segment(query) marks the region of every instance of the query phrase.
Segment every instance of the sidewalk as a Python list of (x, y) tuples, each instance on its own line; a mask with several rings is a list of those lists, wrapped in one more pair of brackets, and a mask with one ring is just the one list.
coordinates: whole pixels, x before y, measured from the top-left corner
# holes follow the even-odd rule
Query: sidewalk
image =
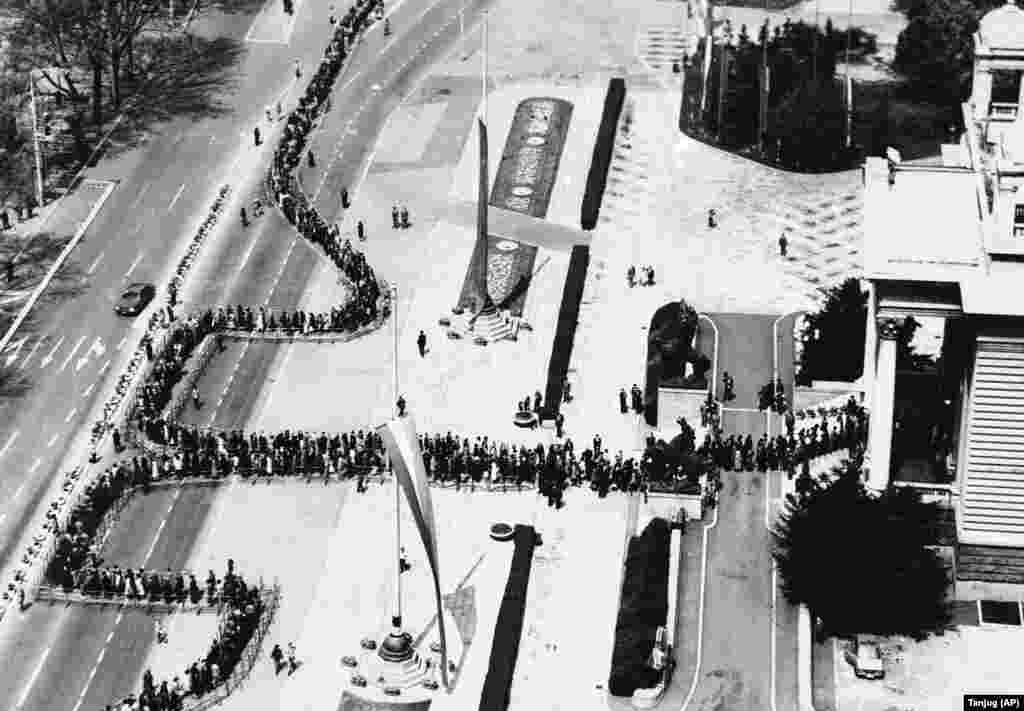
[(15, 260), (14, 281), (6, 282), (6, 274), (1, 274), (0, 302), (8, 309), (28, 297), (44, 278), (66, 244), (83, 234), (116, 186), (115, 182), (91, 179), (83, 179), (68, 193), (39, 210), (33, 218), (13, 225), (0, 242), (0, 266)]

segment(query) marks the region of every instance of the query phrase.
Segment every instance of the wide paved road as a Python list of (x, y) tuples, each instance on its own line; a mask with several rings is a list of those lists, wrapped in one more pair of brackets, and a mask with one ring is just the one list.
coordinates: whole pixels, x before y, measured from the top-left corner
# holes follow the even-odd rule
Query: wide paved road
[[(683, 711), (793, 711), (796, 707), (796, 613), (773, 586), (771, 539), (768, 525), (777, 510), (780, 497), (780, 472), (723, 471), (716, 523), (708, 538), (701, 658), (695, 691)], [(751, 435), (755, 443), (767, 428), (766, 415), (755, 410), (758, 389), (772, 379), (776, 357), (785, 383), (792, 383), (792, 349), (774, 353), (774, 315), (710, 314), (717, 327), (719, 369), (733, 374), (737, 399), (723, 413), (724, 434)], [(772, 416), (772, 435), (778, 434), (778, 418)], [(781, 323), (792, 331), (791, 318)]]
[[(64, 709), (88, 708), (83, 703), (108, 703), (109, 693), (129, 686), (140, 670), (128, 658), (151, 644), (152, 625), (126, 612), (121, 618), (93, 610), (71, 610), (56, 616), (41, 609), (29, 612), (15, 644), (26, 645), (19, 664), (0, 677), (2, 686), (12, 692), (0, 695), (14, 706), (24, 696), (25, 708)], [(409, 85), (416, 70), (448, 48), (458, 33), (457, 2), (441, 2), (441, 9), (424, 12), (429, 6), (424, 0), (405, 0), (392, 13), (392, 26), (404, 28), (388, 41), (380, 65), (368, 63), (385, 43), (378, 29), (368, 35), (334, 100), (334, 121), (347, 122), (351, 117), (358, 128), (345, 136), (343, 158), (332, 162), (330, 177), (354, 186), (360, 168), (375, 141), (381, 118), (401, 98), (395, 95)], [(299, 302), (320, 256), (301, 241), (275, 211), (271, 210), (246, 230), (236, 225), (231, 239), (216, 242), (197, 272), (195, 305), (242, 303), (294, 308)], [(161, 529), (157, 516), (163, 503), (158, 496), (132, 515), (131, 536), (109, 549), (110, 560), (143, 561), (150, 567), (182, 567), (209, 508), (200, 502), (183, 507), (182, 500), (167, 503), (168, 524)], [(246, 387), (237, 388), (224, 409), (242, 418), (259, 393), (251, 384), (262, 379), (273, 358), (274, 349), (253, 349), (254, 359), (244, 367)], [(117, 663), (105, 663), (105, 654), (117, 654)], [(42, 647), (35, 639), (52, 640)], [(128, 650), (122, 658), (115, 648)]]
[[(19, 534), (44, 496), (74, 433), (84, 425), (106, 378), (117, 377), (110, 365), (123, 348), (134, 346), (144, 324), (114, 316), (111, 307), (118, 290), (130, 280), (158, 280), (207, 209), (218, 185), (233, 179), (235, 160), (251, 150), (251, 127), (262, 118), (264, 106), (294, 85), (292, 58), (301, 56), (309, 67), (321, 57), (331, 26), (321, 17), (329, 3), (310, 0), (300, 4), (294, 27), (288, 25), (290, 44), (243, 42), (257, 7), (246, 13), (213, 11), (193, 24), (193, 32), (205, 37), (226, 37), (244, 48), (235, 77), (212, 101), (223, 106), (216, 116), (198, 120), (184, 117), (156, 127), (138, 148), (122, 151), (87, 172), (87, 177), (119, 181), (72, 257), (83, 273), (82, 294), (41, 308), (33, 319), (37, 327), (18, 336), (30, 336), (12, 365), (31, 387), (25, 396), (0, 399), (0, 567), (9, 561)], [(114, 142), (129, 140), (127, 128), (113, 135)], [(257, 273), (252, 278), (266, 280), (269, 275)]]
[[(49, 709), (102, 709), (107, 703), (137, 691), (137, 684), (154, 637), (153, 618), (140, 611), (40, 603), (27, 610), (23, 622), (4, 642), (5, 672), (0, 677), (0, 708)], [(113, 531), (102, 553), (108, 564), (155, 570), (185, 568), (217, 492), (217, 487), (197, 486), (182, 488), (155, 488), (147, 495), (137, 495), (123, 513), (120, 523)], [(196, 571), (201, 584), (207, 571)]]

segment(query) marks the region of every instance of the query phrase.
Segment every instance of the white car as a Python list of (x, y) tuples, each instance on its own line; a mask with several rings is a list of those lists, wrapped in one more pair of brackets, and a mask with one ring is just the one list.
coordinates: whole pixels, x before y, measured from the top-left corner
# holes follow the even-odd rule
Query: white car
[(847, 651), (846, 658), (853, 668), (856, 676), (865, 679), (882, 679), (885, 675), (883, 663), (878, 645), (870, 642), (856, 642), (852, 651)]

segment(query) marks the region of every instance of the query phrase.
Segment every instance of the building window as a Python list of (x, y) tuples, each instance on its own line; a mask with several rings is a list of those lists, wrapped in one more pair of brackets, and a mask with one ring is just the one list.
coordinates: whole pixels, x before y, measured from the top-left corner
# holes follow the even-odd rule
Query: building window
[(990, 104), (990, 114), (991, 118), (1015, 119), (1017, 115), (1021, 84), (1021, 72), (1009, 70), (993, 70), (992, 75), (992, 80)]

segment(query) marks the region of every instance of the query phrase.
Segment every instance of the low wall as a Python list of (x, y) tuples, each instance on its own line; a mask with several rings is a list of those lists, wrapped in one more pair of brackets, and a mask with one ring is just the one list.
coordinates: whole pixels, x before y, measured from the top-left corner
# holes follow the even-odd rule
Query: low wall
[(700, 424), (700, 413), (701, 407), (707, 398), (708, 389), (690, 389), (658, 387), (658, 415), (657, 430), (673, 430), (677, 428), (676, 420), (681, 416), (696, 430)]

